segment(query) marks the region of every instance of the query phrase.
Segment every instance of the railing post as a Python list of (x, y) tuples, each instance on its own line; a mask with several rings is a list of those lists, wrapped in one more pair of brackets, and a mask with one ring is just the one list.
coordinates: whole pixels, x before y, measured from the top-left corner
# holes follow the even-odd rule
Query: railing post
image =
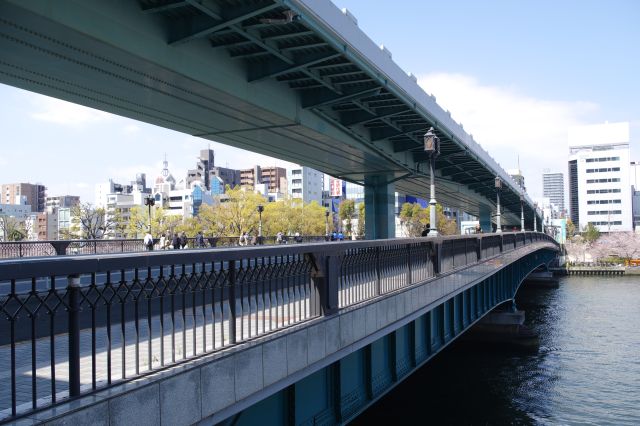
[(482, 237), (477, 237), (476, 251), (477, 261), (475, 262), (480, 262), (478, 261), (482, 260), (482, 245), (483, 240)]
[(68, 323), (69, 335), (68, 339), (69, 359), (69, 396), (75, 397), (80, 395), (80, 332), (79, 315), (81, 299), (81, 288), (79, 275), (70, 275), (68, 278), (68, 284), (67, 288), (69, 304), (68, 315)]
[(339, 257), (334, 255), (326, 256), (325, 282), (326, 302), (324, 306), (324, 311), (325, 315), (332, 315), (339, 311), (339, 270), (340, 268)]
[(382, 295), (381, 280), (380, 259), (380, 247), (376, 245), (375, 250), (375, 261), (376, 283), (376, 295)]
[(433, 255), (432, 259), (433, 262), (434, 276), (438, 275), (441, 271), (442, 267), (441, 262), (442, 264), (441, 248), (442, 242), (432, 242), (433, 251)]
[(229, 307), (230, 311), (229, 326), (229, 339), (231, 345), (236, 343), (236, 260), (230, 260), (229, 263), (228, 279), (229, 283)]
[(411, 253), (411, 244), (407, 244), (407, 263), (408, 267), (407, 272), (407, 285), (410, 285), (412, 282), (412, 274)]

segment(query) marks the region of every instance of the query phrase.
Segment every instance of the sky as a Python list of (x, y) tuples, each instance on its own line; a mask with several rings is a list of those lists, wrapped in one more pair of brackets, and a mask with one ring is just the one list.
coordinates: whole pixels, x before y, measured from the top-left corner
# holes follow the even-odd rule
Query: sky
[[(336, 6), (348, 9), (357, 18), (359, 27), (375, 42), (386, 46), (401, 69), (414, 74), (425, 91), (436, 96), (438, 102), (506, 169), (517, 168), (518, 162), (525, 176), (528, 193), (533, 197), (542, 196), (542, 170), (566, 173), (568, 127), (572, 126), (626, 121), (630, 123), (631, 160), (640, 161), (640, 24), (640, 0), (592, 0), (503, 0), (395, 1), (335, 0)], [(288, 167), (289, 163), (13, 88), (0, 84), (0, 123), (2, 130), (0, 157), (0, 182), (40, 182), (47, 186), (49, 195), (80, 195), (84, 201), (93, 202), (94, 185), (113, 179), (121, 184), (133, 180), (136, 173), (146, 172), (149, 180), (158, 175), (166, 153), (172, 174), (178, 177), (194, 166), (199, 150), (209, 146), (215, 150), (216, 165), (243, 168), (264, 164)]]

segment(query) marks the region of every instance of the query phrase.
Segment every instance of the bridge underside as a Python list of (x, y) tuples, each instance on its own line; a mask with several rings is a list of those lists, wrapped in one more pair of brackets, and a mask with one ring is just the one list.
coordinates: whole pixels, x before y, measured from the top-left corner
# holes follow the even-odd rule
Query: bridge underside
[[(400, 192), (423, 197), (428, 193), (426, 157), (421, 136), (433, 125), (442, 141), (441, 153), (436, 162), (439, 202), (476, 215), (494, 204), (493, 178), (500, 173), (488, 164), (490, 158), (473, 140), (460, 140), (461, 127), (414, 83), (415, 89), (431, 107), (428, 111), (361, 55), (322, 25), (305, 1), (194, 1), (168, 1), (114, 2), (64, 0), (60, 1), (4, 1), (0, 6), (0, 82), (207, 139), (309, 166), (342, 179), (365, 184), (369, 177), (383, 178)], [(506, 223), (520, 223), (520, 192), (509, 181), (502, 197)], [(315, 6), (328, 16), (339, 12), (331, 4)], [(533, 221), (533, 212), (527, 199), (526, 220), (528, 228)], [(290, 22), (280, 22), (290, 9), (297, 17)], [(354, 39), (365, 37), (355, 26)], [(386, 61), (385, 52), (376, 51)], [(336, 19), (349, 20), (340, 14)]]

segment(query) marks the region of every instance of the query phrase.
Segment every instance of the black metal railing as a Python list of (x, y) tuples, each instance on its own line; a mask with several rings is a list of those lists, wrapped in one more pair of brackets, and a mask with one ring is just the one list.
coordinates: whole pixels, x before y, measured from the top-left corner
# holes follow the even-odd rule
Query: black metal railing
[(0, 260), (0, 372), (4, 386), (0, 387), (0, 423), (54, 404), (59, 400), (88, 393), (206, 354), (321, 316), (333, 315), (340, 309), (424, 282), (437, 276), (515, 249), (519, 240), (522, 245), (540, 241), (556, 244), (549, 236), (531, 233), (507, 233), (441, 238), (422, 238), (197, 250), (158, 251), (136, 254), (93, 255), (72, 258), (57, 256), (35, 259)]
[[(148, 250), (141, 239), (104, 239), (100, 240), (63, 240), (39, 241), (0, 242), (0, 259), (65, 255), (123, 253), (140, 252)], [(186, 248), (234, 247), (239, 245), (239, 237), (206, 237), (200, 245), (195, 238), (186, 238)], [(256, 238), (255, 243), (261, 245), (320, 242), (326, 241), (326, 236), (286, 236), (279, 242), (275, 236), (264, 236), (260, 239)], [(160, 239), (156, 238), (154, 242), (154, 250), (168, 249), (171, 241), (167, 241), (166, 247), (160, 247)], [(251, 241), (246, 245), (252, 245)]]

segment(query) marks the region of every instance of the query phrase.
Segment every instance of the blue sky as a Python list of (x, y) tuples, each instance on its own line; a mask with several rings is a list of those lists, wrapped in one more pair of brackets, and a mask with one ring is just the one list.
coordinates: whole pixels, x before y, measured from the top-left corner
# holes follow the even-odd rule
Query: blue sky
[[(358, 19), (358, 25), (378, 44), (383, 44), (393, 53), (393, 58), (403, 69), (416, 75), (422, 87), (438, 101), (506, 169), (515, 168), (519, 157), (530, 195), (541, 196), (541, 173), (545, 168), (566, 173), (567, 131), (569, 126), (624, 121), (631, 122), (631, 159), (640, 161), (640, 56), (637, 51), (640, 40), (640, 1), (628, 0), (594, 1), (590, 0), (536, 1), (431, 1), (397, 0), (392, 2), (363, 0), (334, 0), (336, 6), (348, 8)], [(76, 194), (93, 203), (93, 185), (112, 178), (123, 183), (133, 179), (136, 172), (145, 172), (152, 178), (158, 174), (165, 152), (169, 159), (171, 172), (180, 177), (193, 165), (199, 150), (210, 144), (215, 151), (217, 165), (242, 168), (258, 163), (288, 165), (284, 162), (115, 116), (0, 85), (0, 122), (3, 132), (0, 154), (0, 182), (41, 182), (48, 186), (50, 195)], [(85, 141), (102, 148), (86, 151)]]

